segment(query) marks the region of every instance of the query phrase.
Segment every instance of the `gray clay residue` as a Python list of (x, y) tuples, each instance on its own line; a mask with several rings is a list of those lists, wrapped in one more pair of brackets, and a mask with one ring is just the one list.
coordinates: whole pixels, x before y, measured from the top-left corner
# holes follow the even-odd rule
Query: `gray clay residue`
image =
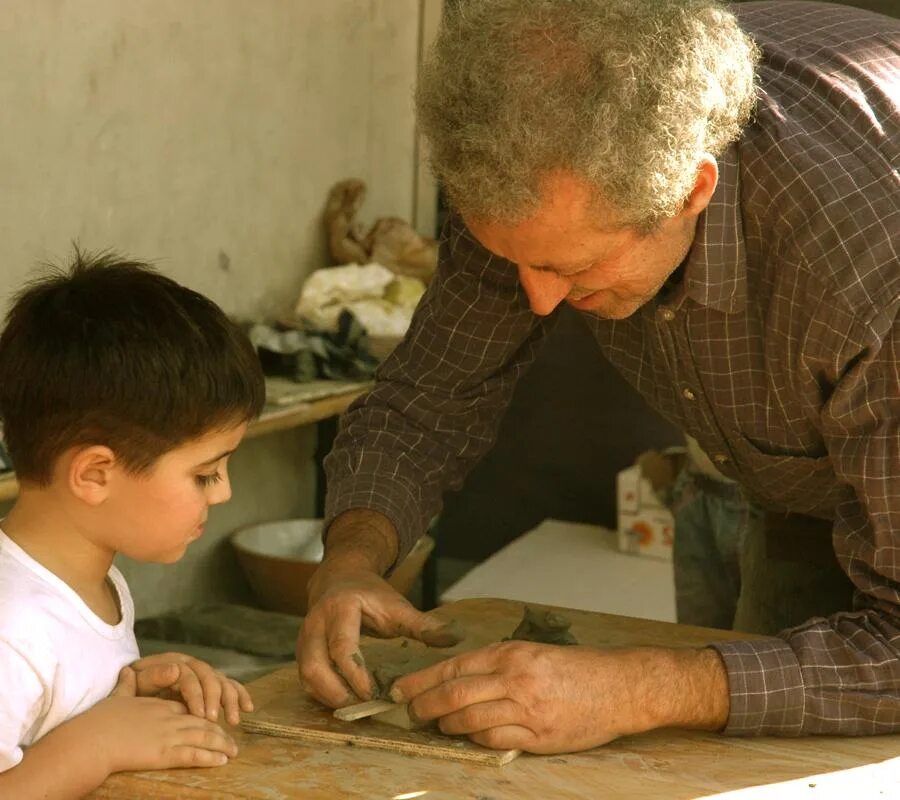
[(520, 640), (559, 645), (577, 645), (578, 641), (569, 631), (572, 622), (566, 617), (553, 611), (537, 610), (525, 605), (524, 617), (508, 639), (513, 640)]

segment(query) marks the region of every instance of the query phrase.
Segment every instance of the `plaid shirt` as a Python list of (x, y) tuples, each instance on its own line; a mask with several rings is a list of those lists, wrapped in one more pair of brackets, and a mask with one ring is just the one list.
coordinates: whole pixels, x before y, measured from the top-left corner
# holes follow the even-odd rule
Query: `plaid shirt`
[[(766, 508), (834, 520), (833, 542), (839, 561), (856, 586), (856, 610), (810, 621), (775, 637), (716, 644), (728, 671), (731, 708), (728, 734), (865, 734), (900, 731), (900, 216), (897, 166), (900, 162), (900, 22), (866, 12), (806, 2), (762, 2), (735, 7), (735, 12), (763, 49), (757, 116), (738, 142), (720, 158), (720, 180), (711, 204), (702, 216), (680, 281), (623, 322), (583, 315), (603, 353), (656, 408), (698, 440), (720, 470)], [(446, 488), (456, 486), (492, 442), (500, 416), (551, 322), (531, 314), (514, 266), (483, 249), (457, 218), (451, 218), (442, 238), (439, 269), (403, 342), (382, 366), (376, 388), (348, 412), (328, 464), (327, 518), (358, 506), (379, 510), (394, 522), (405, 553), (428, 526)]]

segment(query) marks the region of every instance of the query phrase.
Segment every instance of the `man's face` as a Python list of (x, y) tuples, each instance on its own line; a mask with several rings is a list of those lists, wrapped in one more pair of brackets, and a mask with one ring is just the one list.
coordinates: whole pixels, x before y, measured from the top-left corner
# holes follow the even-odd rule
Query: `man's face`
[(554, 173), (545, 180), (542, 205), (532, 216), (515, 225), (467, 219), (467, 227), (483, 246), (495, 254), (517, 264), (520, 280), (535, 314), (548, 315), (564, 300), (578, 310), (590, 312), (607, 319), (624, 319), (654, 297), (669, 276), (685, 258), (692, 244), (697, 215), (685, 213), (664, 220), (653, 233), (642, 235), (632, 229), (615, 226), (616, 214), (598, 208), (586, 183), (563, 173)]

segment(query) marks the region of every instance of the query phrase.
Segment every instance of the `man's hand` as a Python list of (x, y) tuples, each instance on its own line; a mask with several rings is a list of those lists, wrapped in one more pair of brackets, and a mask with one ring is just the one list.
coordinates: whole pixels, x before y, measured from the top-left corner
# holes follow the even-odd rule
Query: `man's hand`
[(387, 638), (401, 636), (419, 639), (436, 646), (448, 646), (456, 643), (458, 639), (447, 638), (448, 626), (417, 610), (385, 581), (370, 571), (329, 566), (326, 562), (314, 575), (309, 588), (311, 605), (298, 637), (297, 658), (301, 679), (310, 693), (327, 706), (338, 707), (374, 697), (374, 682), (366, 667), (359, 647), (360, 631), (362, 626), (370, 633)]
[(143, 697), (163, 695), (181, 697), (190, 713), (198, 717), (204, 717), (213, 722), (217, 721), (220, 707), (224, 709), (227, 723), (236, 726), (240, 721), (240, 711), (249, 712), (254, 709), (250, 695), (243, 685), (229, 678), (203, 661), (184, 654), (172, 652), (144, 657), (132, 663), (129, 668), (135, 675), (136, 696)]
[(391, 522), (380, 513), (357, 508), (342, 514), (334, 520), (327, 531), (325, 559), (308, 584), (309, 610), (298, 636), (296, 653), (301, 680), (309, 692), (326, 706), (339, 707), (373, 697), (375, 687), (359, 649), (360, 630), (364, 625), (369, 633), (387, 638), (401, 636), (419, 639), (435, 646), (451, 646), (460, 640), (451, 636), (448, 626), (417, 610), (380, 577), (397, 558), (397, 534)]
[(724, 667), (717, 653), (711, 650), (667, 650), (660, 648), (596, 649), (581, 647), (562, 647), (523, 642), (504, 642), (464, 654), (396, 680), (390, 694), (396, 702), (410, 702), (411, 716), (422, 721), (438, 719), (440, 729), (447, 734), (464, 734), (477, 743), (496, 749), (519, 749), (542, 754), (584, 750), (626, 735), (661, 727), (690, 727), (717, 730), (724, 726), (728, 715), (728, 688)]

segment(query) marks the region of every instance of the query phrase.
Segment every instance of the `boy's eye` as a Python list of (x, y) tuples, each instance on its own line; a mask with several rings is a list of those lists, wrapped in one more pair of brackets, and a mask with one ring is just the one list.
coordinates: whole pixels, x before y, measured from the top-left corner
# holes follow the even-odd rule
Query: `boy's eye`
[(199, 486), (206, 488), (222, 480), (221, 474), (218, 471), (208, 475), (197, 475), (196, 480)]

